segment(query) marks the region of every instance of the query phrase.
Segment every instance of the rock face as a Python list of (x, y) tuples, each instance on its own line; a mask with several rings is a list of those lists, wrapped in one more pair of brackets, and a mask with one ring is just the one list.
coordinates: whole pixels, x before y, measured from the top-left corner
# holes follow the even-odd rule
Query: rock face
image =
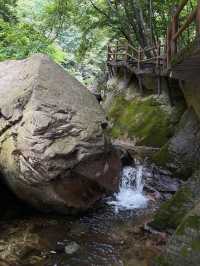
[(166, 145), (162, 147), (161, 151), (156, 154), (154, 158), (157, 163), (161, 165), (166, 165), (176, 174), (180, 177), (185, 178), (189, 178), (192, 174), (198, 168), (200, 161), (200, 124), (199, 119), (192, 107), (186, 111), (182, 117), (174, 136), (170, 139)]
[(154, 220), (151, 224), (153, 227), (159, 230), (172, 229), (176, 229), (182, 221), (185, 216), (195, 205), (199, 200), (200, 190), (200, 172), (198, 169), (181, 187), (175, 194), (172, 198), (163, 204), (161, 206), (156, 214), (154, 218)]
[[(175, 214), (175, 210), (171, 207), (173, 219), (179, 216), (179, 222), (177, 229), (169, 240), (165, 250), (161, 256), (156, 259), (155, 266), (164, 266), (162, 265), (171, 266), (177, 266), (181, 265), (185, 266), (190, 265), (199, 266), (200, 258), (200, 202), (197, 193), (197, 188), (196, 191), (191, 193), (196, 195), (191, 199), (186, 199), (182, 204), (179, 198), (179, 203), (181, 210), (179, 213)], [(199, 172), (195, 174), (197, 179)], [(198, 182), (198, 194), (199, 192), (199, 180)], [(195, 177), (193, 177), (193, 184), (195, 180)], [(196, 196), (196, 201), (194, 200)], [(183, 214), (183, 209), (185, 211)], [(164, 216), (163, 219), (164, 222)]]
[(44, 55), (35, 55), (28, 59), (21, 61), (7, 61), (0, 64), (0, 169), (7, 183), (16, 194), (20, 198), (43, 210), (54, 210), (66, 213), (71, 209), (84, 209), (90, 207), (95, 201), (99, 199), (106, 190), (113, 191), (118, 189), (118, 177), (120, 169), (120, 164), (117, 153), (113, 150), (104, 135), (102, 124), (105, 125), (105, 118), (103, 110), (96, 100), (82, 85)]
[(195, 81), (191, 82), (192, 81), (183, 83), (182, 91), (183, 91), (186, 101), (188, 106), (193, 108), (195, 112), (199, 119), (200, 119), (200, 96), (199, 91), (200, 87), (199, 85), (199, 81)]

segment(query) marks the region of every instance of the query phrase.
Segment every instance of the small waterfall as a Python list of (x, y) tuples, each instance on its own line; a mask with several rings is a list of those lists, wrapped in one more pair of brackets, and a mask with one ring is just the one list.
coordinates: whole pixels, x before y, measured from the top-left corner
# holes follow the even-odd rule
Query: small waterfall
[(143, 174), (143, 166), (137, 163), (135, 167), (128, 166), (124, 167), (122, 173), (122, 177), (119, 192), (114, 194), (114, 200), (109, 201), (108, 204), (113, 206), (114, 207), (116, 212), (120, 210), (130, 210), (147, 207), (148, 200), (146, 196), (144, 195), (143, 190), (144, 185)]

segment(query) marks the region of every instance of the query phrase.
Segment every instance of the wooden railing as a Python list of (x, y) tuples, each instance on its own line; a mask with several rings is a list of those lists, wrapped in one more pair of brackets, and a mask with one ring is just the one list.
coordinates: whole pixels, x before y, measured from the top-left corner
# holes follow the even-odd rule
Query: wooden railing
[(156, 46), (153, 46), (149, 48), (143, 48), (145, 49), (140, 48), (140, 47), (136, 49), (136, 48), (126, 42), (121, 43), (117, 40), (116, 43), (109, 44), (108, 47), (107, 60), (107, 64), (113, 63), (113, 64), (117, 63), (122, 62), (125, 64), (131, 64), (137, 67), (138, 72), (142, 70), (144, 64), (148, 63), (157, 66), (158, 68), (165, 63), (163, 63), (165, 59), (163, 55), (165, 54), (165, 45), (162, 45), (158, 42)]
[(180, 4), (175, 6), (172, 17), (172, 19), (167, 30), (167, 34), (165, 44), (161, 46), (159, 42), (155, 46), (142, 49), (143, 48), (136, 48), (131, 45), (127, 43), (117, 41), (117, 42), (108, 45), (108, 49), (107, 64), (113, 64), (121, 61), (126, 64), (131, 64), (137, 67), (139, 75), (142, 70), (145, 64), (151, 65), (156, 71), (156, 73), (168, 73), (168, 70), (170, 70), (172, 59), (179, 51), (178, 41), (184, 31), (185, 32), (194, 21), (196, 23), (196, 27), (195, 31), (196, 37), (200, 36), (200, 0), (196, 0), (197, 2), (196, 6), (186, 18), (183, 23), (181, 16), (184, 9), (192, 0), (182, 0)]
[(172, 18), (172, 20), (168, 28), (167, 33), (167, 67), (169, 70), (172, 57), (178, 53), (179, 52), (178, 45), (178, 40), (184, 31), (187, 30), (190, 25), (194, 22), (196, 22), (196, 27), (197, 37), (200, 33), (200, 0), (197, 0), (197, 5), (187, 17), (185, 21), (181, 24), (180, 21), (180, 16), (182, 12), (185, 7), (191, 0), (182, 0), (180, 4), (181, 5), (176, 6)]

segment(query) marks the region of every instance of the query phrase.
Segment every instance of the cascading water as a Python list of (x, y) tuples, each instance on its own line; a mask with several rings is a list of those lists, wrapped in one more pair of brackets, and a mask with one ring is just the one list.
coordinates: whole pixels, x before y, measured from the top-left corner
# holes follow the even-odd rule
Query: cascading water
[(114, 207), (116, 212), (118, 212), (121, 210), (130, 210), (147, 207), (148, 200), (146, 196), (144, 195), (143, 190), (144, 185), (143, 174), (143, 166), (137, 163), (135, 167), (127, 166), (123, 168), (122, 175), (121, 183), (120, 185), (119, 192), (114, 194), (114, 200), (108, 201), (108, 204), (113, 206)]

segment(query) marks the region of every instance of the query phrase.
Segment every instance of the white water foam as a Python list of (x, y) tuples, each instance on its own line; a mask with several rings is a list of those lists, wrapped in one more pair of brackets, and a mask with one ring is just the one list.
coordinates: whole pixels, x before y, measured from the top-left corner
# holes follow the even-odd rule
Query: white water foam
[(146, 208), (148, 203), (148, 198), (144, 195), (143, 190), (144, 185), (143, 178), (143, 166), (141, 165), (136, 165), (136, 167), (132, 167), (128, 166), (123, 168), (122, 174), (122, 178), (120, 186), (119, 192), (114, 194), (114, 200), (108, 202), (108, 204), (113, 206), (114, 207), (116, 212), (118, 212), (121, 210), (131, 210), (141, 208)]

